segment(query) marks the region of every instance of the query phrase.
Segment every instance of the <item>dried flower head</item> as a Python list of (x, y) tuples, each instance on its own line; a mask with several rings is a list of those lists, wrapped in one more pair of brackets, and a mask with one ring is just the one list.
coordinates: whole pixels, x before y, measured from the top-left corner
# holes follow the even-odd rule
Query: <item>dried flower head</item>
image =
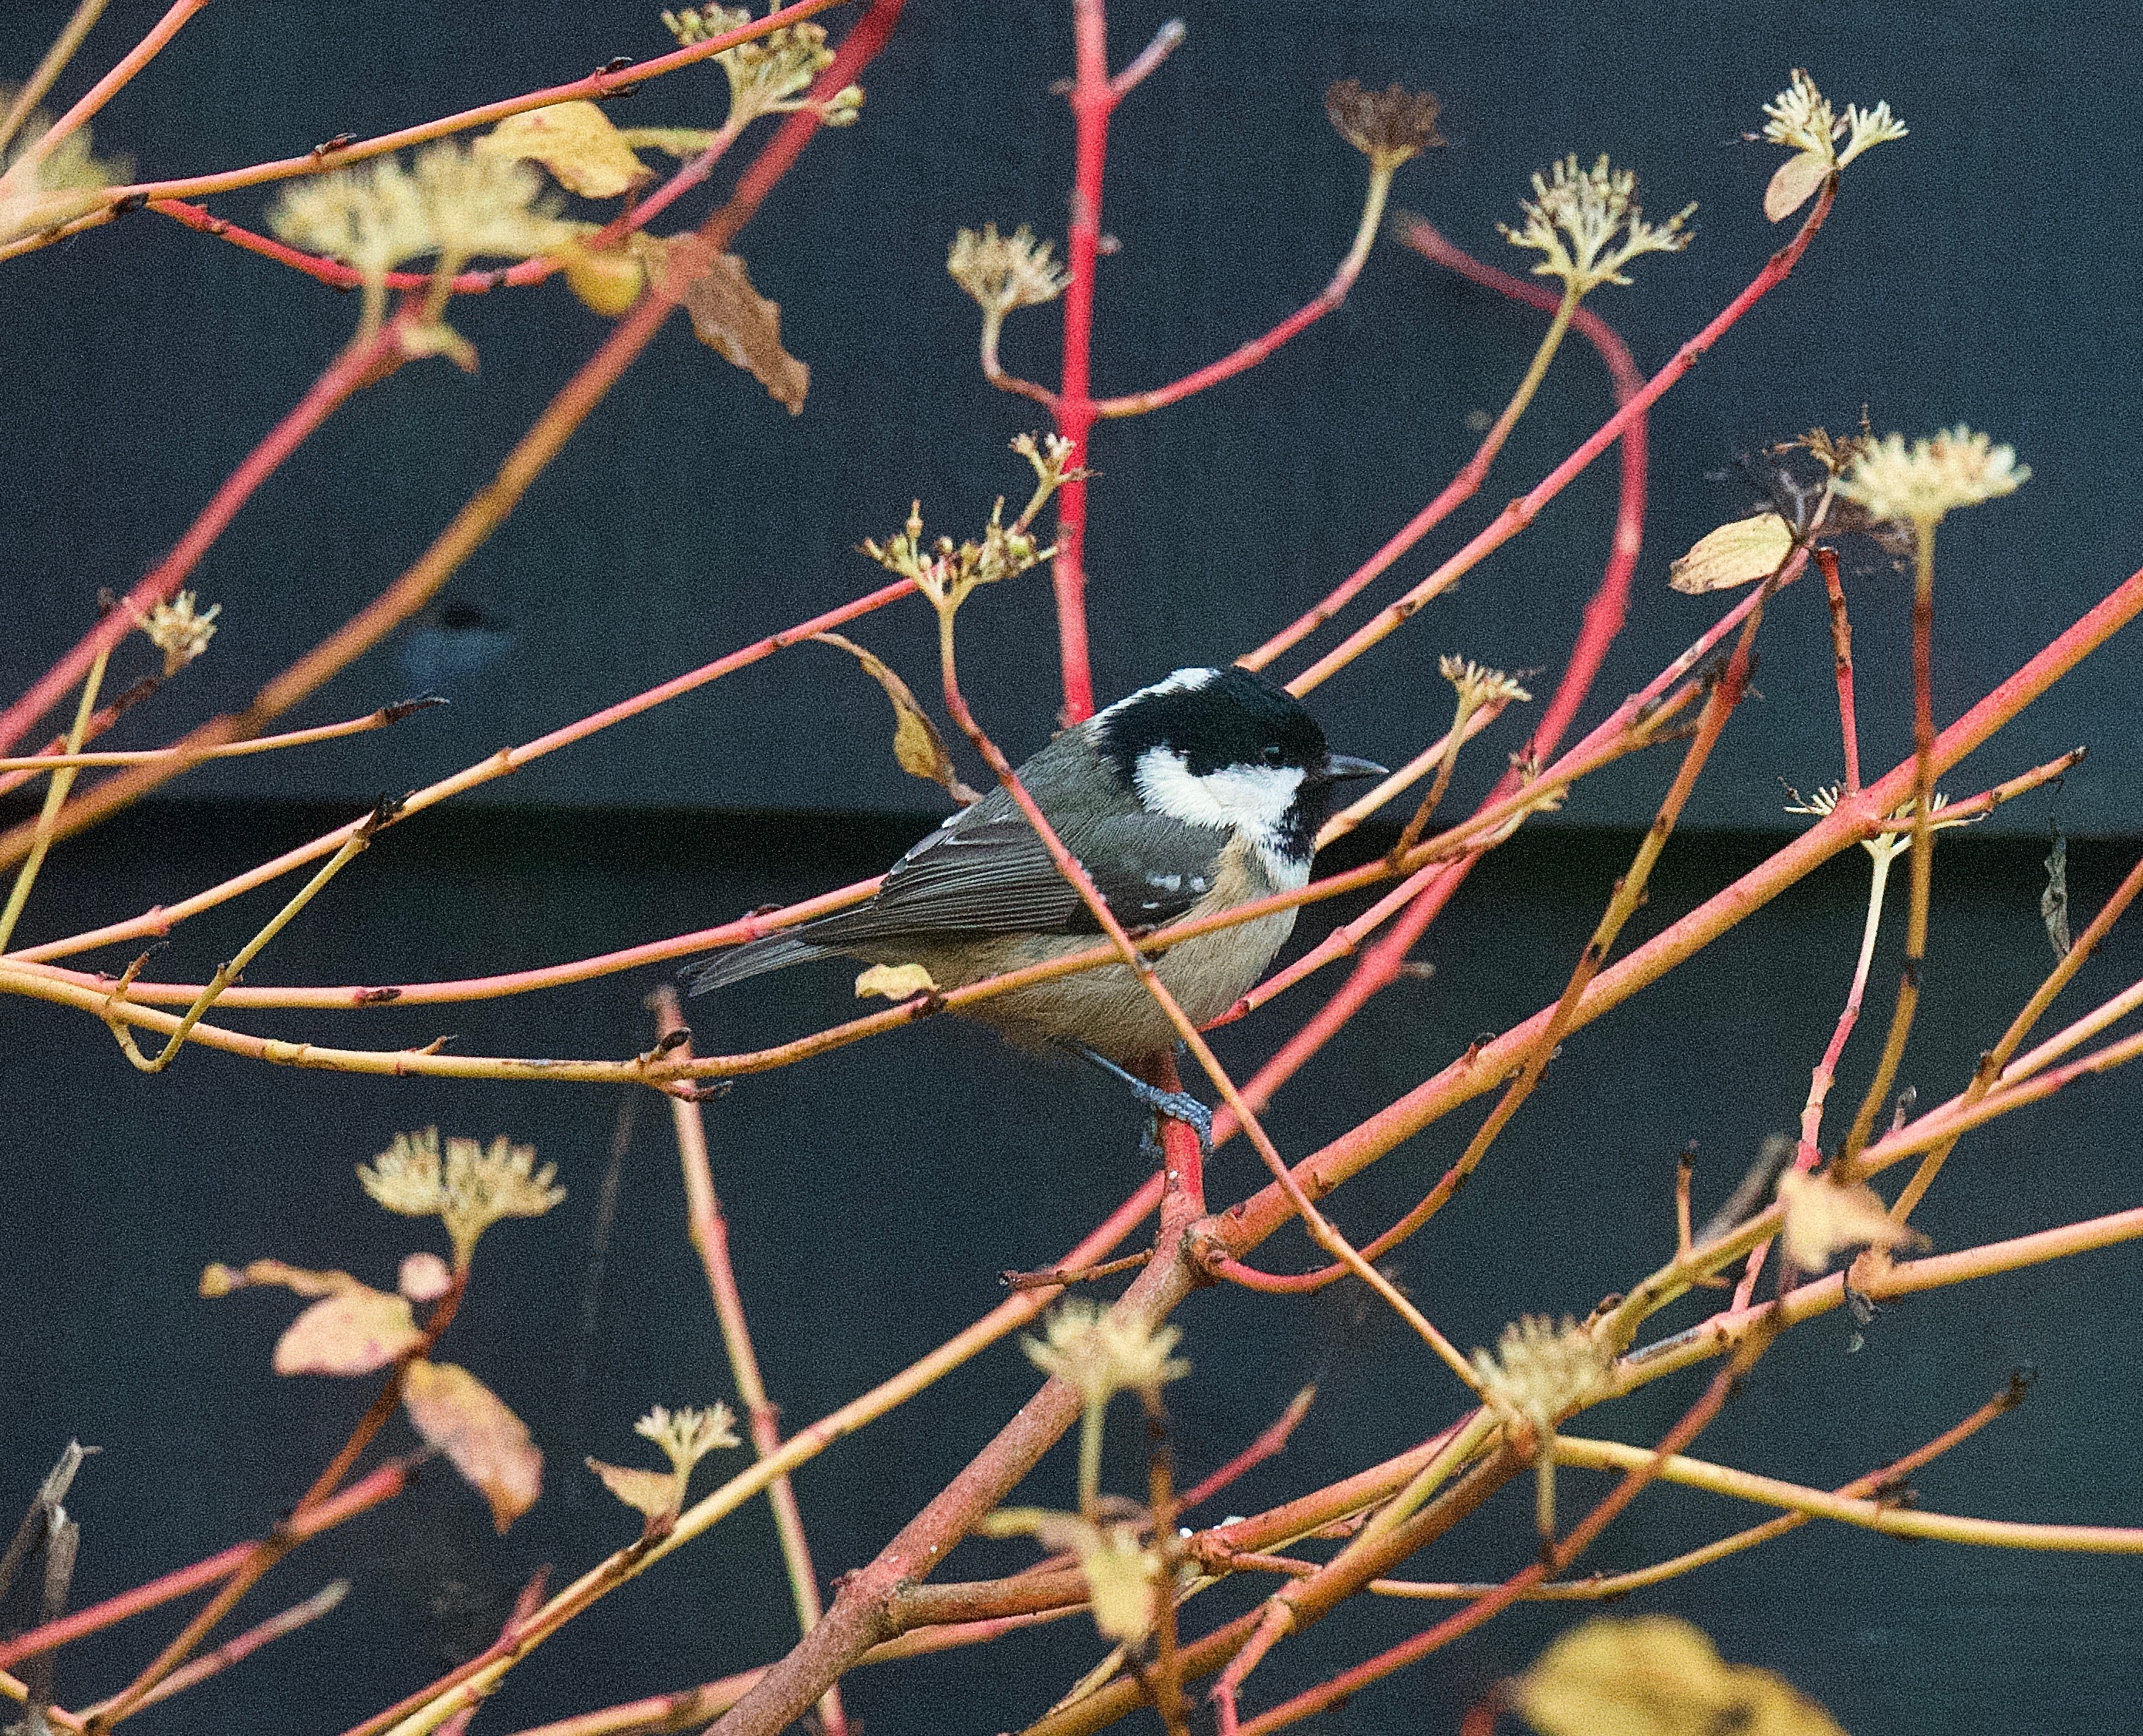
[[(854, 123), (864, 99), (861, 87), (849, 84), (825, 102), (814, 104), (795, 100), (834, 59), (824, 26), (805, 22), (786, 26), (717, 53), (714, 57), (727, 75), (732, 100), (725, 126), (738, 128), (766, 114), (816, 107), (823, 124), (839, 126)], [(749, 7), (713, 6), (661, 12), (661, 21), (683, 47), (731, 32), (751, 22)], [(782, 0), (773, 0), (770, 11), (778, 9)]]
[(680, 1473), (688, 1473), (699, 1460), (714, 1450), (738, 1447), (742, 1442), (735, 1431), (735, 1416), (727, 1406), (718, 1401), (707, 1410), (684, 1406), (674, 1413), (657, 1404), (635, 1423), (635, 1431), (659, 1446)]
[(1873, 518), (1911, 523), (1918, 530), (1931, 529), (1949, 510), (2011, 494), (2032, 476), (2030, 466), (2017, 464), (2013, 447), (1992, 444), (1990, 437), (1960, 425), (1914, 441), (1908, 449), (1902, 435), (1893, 432), (1860, 454), (1838, 484), (1838, 493), (1863, 508)]
[(1532, 274), (1561, 276), (1571, 294), (1581, 296), (1602, 284), (1628, 285), (1623, 268), (1641, 254), (1681, 250), (1691, 239), (1681, 228), (1697, 207), (1693, 202), (1660, 226), (1647, 223), (1636, 199), (1636, 178), (1633, 171), (1612, 169), (1604, 153), (1590, 171), (1581, 170), (1575, 152), (1553, 164), (1547, 178), (1537, 172), (1531, 179), (1535, 197), (1522, 204), (1522, 224), (1517, 228), (1499, 224), (1499, 230), (1513, 246), (1539, 250), (1545, 255)]
[(1069, 280), (1067, 273), (1052, 258), (1052, 243), (1035, 239), (1029, 226), (1021, 225), (1009, 238), (1001, 237), (994, 223), (986, 223), (981, 233), (963, 228), (958, 231), (948, 256), (948, 273), (989, 315), (998, 318), (1016, 307), (1047, 304), (1062, 293)]
[(448, 140), (425, 147), (408, 167), (392, 158), (377, 160), (287, 187), (270, 214), (270, 226), (281, 240), (345, 261), (364, 277), (366, 298), (364, 330), (375, 329), (384, 305), (384, 277), (393, 269), (420, 258), (435, 255), (441, 284), (475, 257), (523, 258), (565, 247), (588, 232), (588, 226), (559, 218), (556, 196), (545, 193), (542, 176), (523, 161)]
[(1082, 1298), (1072, 1298), (1060, 1305), (1046, 1322), (1046, 1342), (1026, 1337), (1021, 1342), (1029, 1359), (1047, 1373), (1063, 1378), (1077, 1389), (1089, 1409), (1105, 1406), (1113, 1393), (1126, 1390), (1150, 1393), (1190, 1371), (1189, 1362), (1170, 1357), (1182, 1334), (1173, 1326), (1156, 1328)]
[(1439, 673), (1457, 689), (1460, 706), (1469, 712), (1487, 704), (1530, 701), (1532, 697), (1515, 678), (1499, 670), (1487, 668), (1455, 655), (1444, 655), (1439, 658)]
[(616, 1498), (643, 1515), (650, 1535), (668, 1531), (681, 1510), (694, 1466), (711, 1450), (739, 1446), (733, 1415), (725, 1406), (717, 1403), (707, 1411), (685, 1407), (674, 1413), (658, 1405), (635, 1424), (636, 1432), (656, 1443), (671, 1463), (667, 1472), (612, 1465), (590, 1457), (585, 1461)]
[(1613, 1357), (1607, 1347), (1566, 1315), (1558, 1325), (1544, 1316), (1527, 1316), (1504, 1328), (1496, 1355), (1477, 1348), (1472, 1359), (1482, 1380), (1484, 1393), (1492, 1406), (1526, 1420), (1542, 1436), (1552, 1435), (1556, 1421), (1582, 1405), (1605, 1396), (1611, 1386)]
[[(42, 154), (38, 146), (52, 129), (52, 117), (42, 111), (32, 111), (10, 146), (0, 153), (0, 244), (52, 228), (98, 208), (104, 190), (129, 179), (132, 166), (123, 159), (98, 159), (92, 154), (89, 128), (78, 127)], [(0, 112), (9, 107), (17, 92), (14, 87), (0, 82)]]
[(1784, 1248), (1789, 1263), (1804, 1272), (1824, 1272), (1836, 1254), (1851, 1247), (1867, 1247), (1886, 1250), (1903, 1247), (1925, 1247), (1928, 1239), (1917, 1230), (1891, 1218), (1880, 1196), (1864, 1184), (1842, 1185), (1828, 1175), (1789, 1169), (1778, 1180), (1777, 1196), (1784, 1208)]
[(194, 592), (181, 591), (174, 598), (155, 604), (146, 618), (136, 615), (136, 624), (164, 657), (164, 677), (167, 679), (202, 654), (217, 629), (214, 622), (221, 608), (219, 603), (197, 613)]
[[(1886, 816), (1882, 829), (1873, 837), (1862, 840), (1863, 847), (1879, 861), (1886, 861), (1909, 851), (1916, 806), (1909, 801)], [(1784, 807), (1786, 812), (1826, 818), (1834, 811), (1840, 797), (1840, 787), (1835, 784), (1820, 787), (1805, 798), (1789, 786), (1796, 801)], [(1987, 816), (1986, 810), (1970, 815), (1945, 815), (1949, 798), (1945, 793), (1935, 792), (1930, 802), (1930, 828), (1936, 831), (1973, 824)]]
[[(1842, 168), (1873, 146), (1908, 136), (1908, 128), (1891, 114), (1887, 101), (1879, 101), (1872, 111), (1849, 104), (1843, 117), (1837, 116), (1804, 69), (1794, 68), (1788, 87), (1764, 107), (1766, 121), (1761, 136), (1764, 140), (1823, 160), (1825, 168)], [(1843, 136), (1848, 140), (1843, 151), (1837, 148), (1836, 141)]]
[(1369, 158), (1373, 171), (1387, 174), (1428, 148), (1448, 142), (1435, 130), (1442, 103), (1433, 93), (1409, 92), (1395, 83), (1382, 92), (1365, 90), (1358, 79), (1348, 78), (1334, 82), (1325, 92), (1325, 109), (1332, 125), (1356, 148)]
[(1009, 527), (1002, 523), (1003, 498), (998, 498), (980, 543), (971, 540), (957, 544), (942, 535), (926, 548), (919, 502), (913, 503), (905, 527), (883, 543), (866, 538), (860, 551), (889, 571), (912, 580), (942, 613), (957, 610), (974, 588), (1017, 576), (1054, 554), (1054, 548), (1040, 547), (1027, 528), (1040, 508), (1065, 481), (1086, 474), (1072, 465), (1076, 444), (1055, 433), (1041, 438), (1022, 433), (1010, 443), (1012, 449), (1027, 459), (1038, 478), (1037, 489), (1017, 519)]
[(535, 1148), (513, 1145), (502, 1134), (487, 1148), (473, 1138), (449, 1138), (443, 1156), (437, 1128), (427, 1128), (418, 1133), (396, 1135), (389, 1149), (356, 1171), (365, 1191), (386, 1209), (408, 1216), (440, 1216), (453, 1244), (457, 1269), (466, 1268), (483, 1231), (502, 1218), (541, 1216), (565, 1198), (565, 1189), (553, 1186), (555, 1165), (534, 1168)]

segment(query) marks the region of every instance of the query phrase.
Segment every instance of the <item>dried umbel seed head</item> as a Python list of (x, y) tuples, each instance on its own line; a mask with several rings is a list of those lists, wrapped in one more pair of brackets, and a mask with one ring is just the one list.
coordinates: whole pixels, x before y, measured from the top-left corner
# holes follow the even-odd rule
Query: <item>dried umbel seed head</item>
[(998, 318), (1016, 307), (1045, 304), (1060, 295), (1069, 280), (1065, 270), (1052, 259), (1052, 244), (1046, 240), (1037, 241), (1028, 226), (1020, 225), (1010, 237), (1000, 236), (995, 223), (987, 223), (980, 233), (965, 228), (958, 231), (948, 255), (948, 273), (990, 316)]
[(1566, 1315), (1559, 1325), (1547, 1317), (1527, 1316), (1506, 1327), (1495, 1355), (1476, 1349), (1472, 1361), (1482, 1377), (1484, 1394), (1498, 1409), (1521, 1416), (1543, 1436), (1552, 1433), (1557, 1418), (1606, 1394), (1611, 1386), (1613, 1359), (1606, 1346)]
[(1457, 689), (1460, 703), (1470, 711), (1493, 702), (1508, 703), (1530, 701), (1532, 696), (1516, 678), (1499, 670), (1487, 668), (1456, 655), (1445, 655), (1439, 658), (1439, 674)]
[(534, 1147), (513, 1145), (502, 1134), (487, 1148), (473, 1138), (449, 1138), (443, 1153), (437, 1128), (430, 1127), (413, 1134), (398, 1134), (389, 1149), (356, 1172), (366, 1192), (385, 1209), (408, 1216), (440, 1216), (453, 1243), (457, 1270), (468, 1267), (478, 1239), (491, 1224), (504, 1218), (541, 1216), (565, 1198), (565, 1189), (553, 1186), (555, 1165), (536, 1168)]
[(146, 617), (136, 617), (136, 624), (164, 657), (164, 675), (167, 679), (202, 654), (217, 629), (215, 623), (221, 605), (212, 605), (205, 611), (196, 612), (195, 593), (181, 590), (174, 598), (156, 604)]
[(1022, 1343), (1030, 1360), (1045, 1372), (1063, 1378), (1078, 1390), (1088, 1407), (1099, 1407), (1119, 1390), (1156, 1393), (1161, 1386), (1189, 1373), (1190, 1363), (1169, 1355), (1182, 1336), (1176, 1327), (1153, 1327), (1076, 1297), (1061, 1305), (1047, 1321), (1046, 1342), (1026, 1337)]
[(1387, 173), (1432, 146), (1447, 143), (1435, 129), (1442, 103), (1433, 93), (1410, 92), (1395, 83), (1382, 92), (1366, 90), (1356, 78), (1338, 80), (1326, 90), (1325, 109), (1333, 125), (1349, 142), (1369, 158), (1373, 168)]
[(1693, 202), (1660, 226), (1646, 222), (1636, 198), (1637, 179), (1633, 171), (1612, 169), (1604, 153), (1589, 171), (1581, 169), (1575, 152), (1553, 164), (1547, 177), (1537, 172), (1532, 178), (1534, 198), (1522, 203), (1522, 224), (1497, 226), (1512, 245), (1541, 251), (1544, 256), (1532, 273), (1561, 277), (1572, 294), (1581, 296), (1602, 284), (1628, 285), (1624, 268), (1640, 255), (1682, 250), (1691, 239), (1682, 227), (1697, 207)]
[(2017, 464), (2013, 447), (1993, 444), (1989, 436), (1960, 425), (1916, 440), (1908, 448), (1903, 436), (1893, 432), (1860, 454), (1837, 486), (1841, 496), (1862, 506), (1873, 518), (1911, 523), (1917, 528), (1931, 528), (1952, 508), (1976, 504), (2012, 494), (2032, 476), (2030, 466)]
[(678, 1472), (688, 1474), (699, 1460), (712, 1451), (740, 1446), (734, 1412), (719, 1401), (708, 1410), (685, 1406), (674, 1412), (657, 1404), (635, 1423), (635, 1431), (660, 1446)]

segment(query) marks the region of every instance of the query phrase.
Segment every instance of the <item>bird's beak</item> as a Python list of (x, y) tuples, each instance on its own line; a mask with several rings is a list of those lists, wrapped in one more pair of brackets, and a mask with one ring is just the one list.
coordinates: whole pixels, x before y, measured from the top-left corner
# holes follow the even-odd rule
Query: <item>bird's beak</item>
[(1380, 778), (1388, 776), (1388, 768), (1366, 759), (1340, 754), (1329, 754), (1324, 766), (1317, 774), (1317, 781), (1325, 784), (1371, 778)]

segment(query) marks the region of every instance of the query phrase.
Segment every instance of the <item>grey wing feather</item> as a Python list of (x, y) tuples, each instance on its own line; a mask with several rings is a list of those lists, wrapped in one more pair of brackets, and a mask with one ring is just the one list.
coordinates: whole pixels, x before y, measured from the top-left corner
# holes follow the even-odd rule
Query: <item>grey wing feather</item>
[(782, 933), (717, 952), (713, 956), (684, 967), (680, 973), (690, 995), (705, 994), (742, 980), (828, 955), (828, 949)]
[[(982, 802), (926, 839), (895, 866), (869, 904), (809, 924), (799, 932), (832, 946), (898, 935), (957, 933), (1092, 933), (1100, 928), (1024, 817), (999, 794), (985, 800), (1001, 807), (989, 813)], [(1179, 918), (1205, 895), (1225, 833), (1136, 811), (1057, 816), (1061, 836), (1088, 870), (1113, 912), (1131, 928), (1151, 926)]]
[[(1098, 933), (1100, 928), (1009, 796), (994, 791), (921, 841), (895, 865), (869, 902), (717, 955), (683, 971), (694, 995), (864, 942), (901, 935)], [(1085, 865), (1111, 909), (1126, 926), (1137, 930), (1164, 924), (1184, 915), (1210, 891), (1215, 860), (1228, 836), (1222, 829), (1189, 826), (1137, 809), (1052, 812), (1061, 837)], [(1032, 773), (1056, 744), (1022, 771)]]

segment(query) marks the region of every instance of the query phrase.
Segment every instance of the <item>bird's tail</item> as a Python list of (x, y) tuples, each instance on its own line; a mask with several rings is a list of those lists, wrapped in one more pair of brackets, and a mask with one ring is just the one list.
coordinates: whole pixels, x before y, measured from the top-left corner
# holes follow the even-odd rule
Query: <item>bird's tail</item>
[(679, 972), (690, 995), (697, 996), (745, 979), (831, 954), (832, 949), (786, 935), (775, 935), (718, 952), (710, 957), (685, 966)]

